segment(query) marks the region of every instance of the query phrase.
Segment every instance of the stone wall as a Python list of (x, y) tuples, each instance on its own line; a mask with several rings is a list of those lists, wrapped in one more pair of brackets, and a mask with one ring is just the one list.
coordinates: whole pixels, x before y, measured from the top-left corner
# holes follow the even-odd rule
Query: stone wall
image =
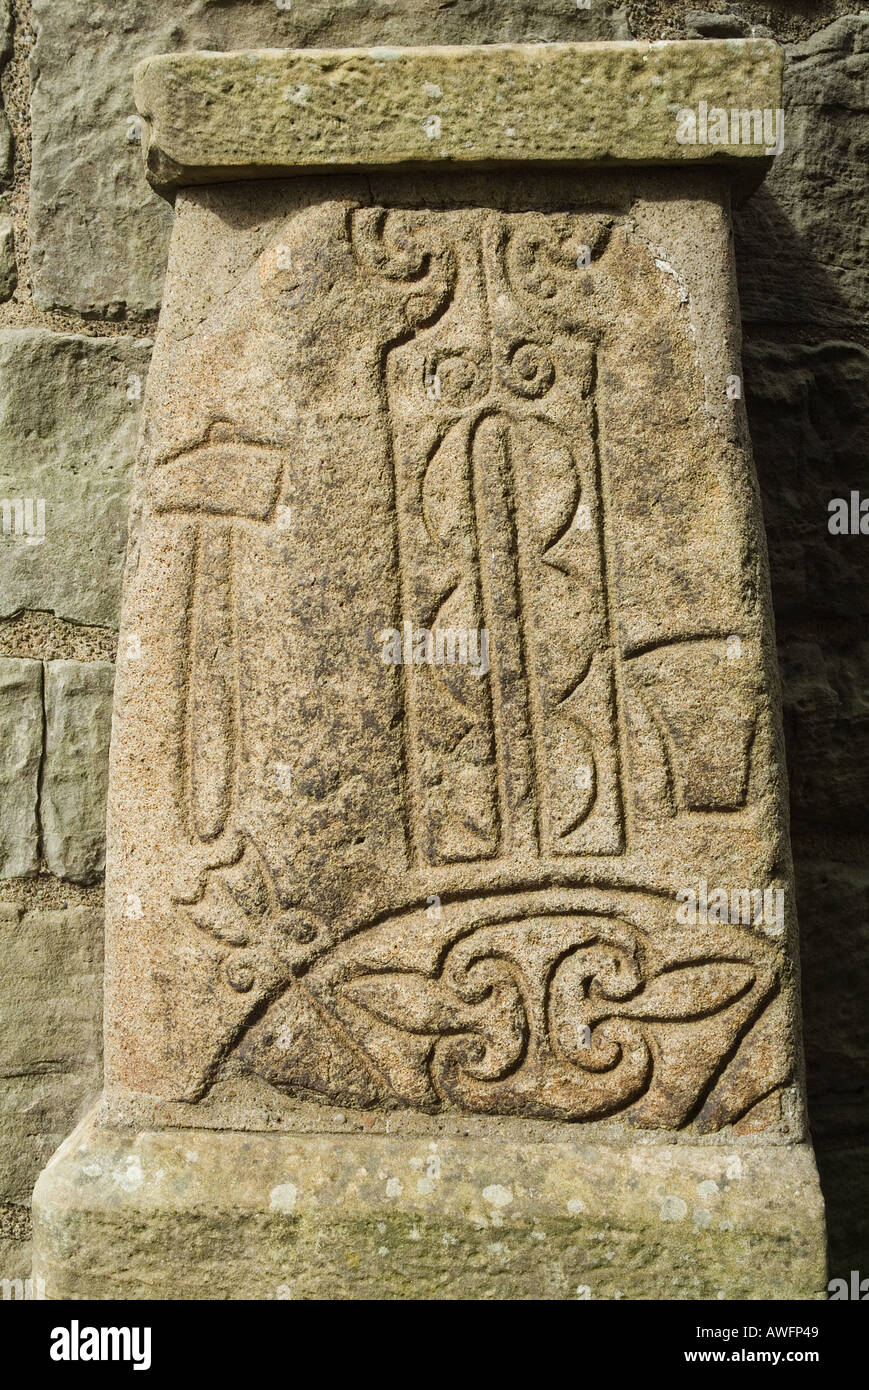
[(773, 35), (787, 46), (786, 144), (767, 182), (738, 216), (737, 257), (745, 335), (745, 385), (766, 512), (782, 670), (802, 944), (809, 1101), (830, 1223), (832, 1274), (869, 1270), (869, 1229), (859, 1181), (869, 1150), (866, 998), (869, 977), (869, 711), (866, 537), (829, 535), (829, 499), (869, 493), (865, 444), (867, 381), (865, 183), (869, 18), (839, 3), (743, 4), (738, 13), (710, 0), (711, 14), (666, 0), (577, 5), (576, 1), (412, 0), (126, 0), (96, 8), (65, 0), (0, 0), (3, 106), (0, 148), (0, 498), (7, 499), (0, 542), (0, 787), (0, 922), (6, 961), (0, 1000), (0, 1277), (19, 1278), (28, 1261), (28, 1197), (37, 1172), (99, 1087), (102, 824), (125, 515), (142, 396), (159, 299), (171, 212), (145, 185), (129, 73), (147, 54), (189, 48), (581, 39)]

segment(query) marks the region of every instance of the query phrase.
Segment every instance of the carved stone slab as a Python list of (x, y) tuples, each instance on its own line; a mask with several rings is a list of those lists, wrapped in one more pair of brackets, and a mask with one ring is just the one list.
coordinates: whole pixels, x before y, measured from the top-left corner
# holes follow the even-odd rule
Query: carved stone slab
[[(671, 167), (637, 168), (636, 123), (606, 104), (589, 151), (626, 166), (518, 172), (485, 124), (449, 157), (499, 165), (484, 172), (380, 170), (424, 149), (401, 123), (417, 81), (451, 95), (478, 76), (484, 113), (521, 70), (542, 122), (544, 72), (583, 74), (591, 55), (567, 45), (545, 49), (313, 54), (195, 55), (150, 63), (140, 75), (155, 154), (211, 185), (178, 188), (170, 267), (148, 389), (126, 579), (113, 728), (107, 879), (107, 1097), (109, 1122), (291, 1131), (445, 1134), (533, 1135), (533, 1124), (602, 1137), (639, 1131), (784, 1145), (802, 1139), (795, 932), (776, 674), (762, 524), (744, 418), (730, 236), (731, 171), (675, 157)], [(595, 81), (626, 64), (662, 124), (661, 72), (704, 74), (732, 59), (736, 81), (760, 72), (777, 107), (769, 45), (606, 46)], [(310, 71), (311, 91), (290, 90), (290, 136), (275, 148), (284, 179), (221, 182), (268, 166), (257, 145), (282, 81)], [(377, 94), (345, 149), (320, 107), (331, 82), (339, 115), (361, 85)], [(303, 169), (351, 157), (371, 167), (317, 179)], [(555, 162), (571, 159), (551, 119), (537, 127)], [(238, 116), (237, 163), (223, 156)]]

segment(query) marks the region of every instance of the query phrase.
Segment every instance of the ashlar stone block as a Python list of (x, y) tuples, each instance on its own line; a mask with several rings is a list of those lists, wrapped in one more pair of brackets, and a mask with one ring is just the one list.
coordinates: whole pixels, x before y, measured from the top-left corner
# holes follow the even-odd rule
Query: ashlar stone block
[(39, 779), (43, 749), (43, 666), (38, 660), (3, 657), (0, 661), (0, 735), (3, 751), (0, 773), (3, 813), (0, 823), (0, 877), (7, 878), (37, 873), (39, 865), (39, 839), (38, 816)]
[(113, 663), (55, 660), (45, 663), (45, 700), (46, 722), (45, 757), (40, 804), (44, 856), (48, 870), (58, 876), (85, 883), (99, 877), (105, 864), (105, 821), (109, 742), (114, 671)]
[(864, 11), (836, 19), (803, 42), (787, 46), (783, 101), (785, 140), (762, 195), (748, 203), (735, 222), (744, 320), (748, 323), (816, 325), (833, 337), (846, 328), (857, 339), (867, 313), (867, 248), (864, 169), (867, 161), (867, 112), (869, 108), (869, 15)]
[(101, 1027), (102, 913), (90, 907), (23, 910), (7, 903), (0, 905), (0, 936), (4, 965), (0, 987), (0, 1203), (26, 1204), (39, 1170), (62, 1138), (75, 1125), (98, 1091), (101, 1080)]
[[(204, 1288), (212, 1263), (227, 1294), (259, 1298), (270, 1280), (316, 1298), (326, 1286), (309, 1261), (309, 1234), (333, 1297), (407, 1296), (407, 1287), (363, 1253), (382, 1227), (389, 1247), (421, 1241), (413, 1296), (485, 1298), (500, 1279), (491, 1230), (509, 1244), (540, 1228), (553, 1243), (504, 1296), (574, 1297), (605, 1228), (628, 1230), (600, 1296), (662, 1297), (660, 1282), (637, 1252), (664, 1248), (681, 1271), (663, 1297), (822, 1297), (824, 1225), (803, 1107), (793, 899), (771, 611), (762, 524), (742, 400), (729, 216), (734, 170), (764, 171), (763, 147), (701, 151), (676, 139), (681, 103), (780, 105), (774, 46), (733, 42), (536, 53), (527, 49), (300, 55), (192, 55), (145, 66), (148, 159), (162, 184), (180, 179), (165, 300), (149, 387), (125, 594), (111, 756), (107, 872), (106, 1096), (45, 1172), (35, 1190), (37, 1270), (54, 1296), (98, 1296), (107, 1271), (122, 1268), (131, 1296), (172, 1293), (172, 1248)], [(445, 161), (418, 131), (416, 89), (436, 72), (457, 114), (460, 94), (528, 118), (514, 149), (489, 121), (465, 129)], [(553, 65), (600, 83), (626, 64), (631, 101), (602, 103), (594, 138), (569, 141), (546, 114)], [(337, 80), (336, 111), (371, 89), (370, 140), (338, 151), (343, 172), (307, 177), (330, 158), (331, 127), (314, 118)], [(274, 75), (307, 66), (310, 99), (296, 121)], [(741, 1184), (720, 1217), (678, 1223), (730, 1182)], [(202, 1175), (179, 1199), (177, 1126)], [(143, 1181), (120, 1199), (115, 1175), (137, 1164)], [(644, 164), (637, 110), (650, 112)]]
[(127, 338), (103, 339), (53, 333), (42, 329), (0, 330), (0, 496), (3, 500), (3, 534), (0, 538), (0, 617), (25, 608), (48, 610), (71, 621), (116, 627), (134, 455), (151, 347), (150, 340)]

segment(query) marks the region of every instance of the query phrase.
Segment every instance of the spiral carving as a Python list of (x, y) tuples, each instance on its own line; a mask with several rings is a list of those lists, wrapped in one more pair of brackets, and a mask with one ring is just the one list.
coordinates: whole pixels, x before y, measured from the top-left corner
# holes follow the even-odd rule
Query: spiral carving
[(529, 341), (523, 341), (511, 346), (501, 370), (502, 379), (509, 389), (526, 399), (539, 399), (547, 393), (555, 381), (556, 373), (555, 366), (551, 353), (542, 345)]

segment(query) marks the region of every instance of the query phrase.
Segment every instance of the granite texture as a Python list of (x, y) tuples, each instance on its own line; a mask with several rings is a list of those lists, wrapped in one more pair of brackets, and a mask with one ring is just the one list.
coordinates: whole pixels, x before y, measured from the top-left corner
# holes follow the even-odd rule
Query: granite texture
[[(805, 1124), (793, 894), (768, 570), (741, 388), (727, 169), (681, 157), (671, 109), (714, 91), (735, 104), (754, 85), (778, 108), (778, 51), (768, 42), (663, 46), (437, 49), (411, 53), (197, 55), (146, 62), (136, 80), (151, 178), (180, 181), (167, 283), (144, 417), (126, 570), (111, 753), (107, 863), (106, 1090), (102, 1106), (53, 1158), (35, 1190), (35, 1271), (53, 1297), (165, 1294), (180, 1283), (166, 1251), (185, 1249), (186, 1293), (262, 1298), (268, 1281), (300, 1298), (559, 1298), (597, 1295), (632, 1298), (821, 1297), (825, 1283), (823, 1209)], [(584, 156), (606, 167), (572, 179), (577, 153), (541, 96), (585, 74), (603, 107)], [(474, 94), (485, 123), (447, 132), (446, 162), (504, 163), (502, 142), (521, 126), (523, 174), (445, 175), (437, 144)], [(312, 166), (424, 162), (426, 173), (302, 177)], [(435, 128), (415, 119), (418, 88), (446, 104)], [(591, 1253), (615, 1226), (622, 1234), (603, 1275)], [(606, 105), (618, 67), (628, 68), (632, 101)], [(387, 1257), (407, 1237), (419, 1258)], [(286, 128), (286, 92), (302, 113)], [(296, 178), (253, 182), (292, 165)]]
[[(645, 39), (698, 35), (744, 34), (752, 23), (788, 43), (785, 84), (788, 131), (799, 129), (799, 143), (787, 141), (768, 181), (737, 214), (738, 273), (748, 338), (747, 401), (765, 508), (783, 675), (786, 747), (797, 824), (795, 852), (804, 962), (809, 1101), (830, 1226), (832, 1271), (869, 1267), (865, 1205), (867, 1031), (862, 1003), (869, 985), (865, 945), (868, 897), (860, 886), (869, 852), (860, 817), (866, 801), (865, 694), (866, 566), (860, 537), (831, 538), (826, 530), (827, 502), (849, 485), (864, 491), (866, 448), (860, 342), (865, 346), (865, 156), (860, 135), (865, 86), (865, 16), (849, 15), (844, 3), (740, 5), (738, 16), (699, 14), (672, 0), (633, 0), (630, 32)], [(21, 282), (3, 322), (43, 324), (65, 335), (75, 323), (44, 311), (57, 304), (102, 317), (85, 331), (114, 333), (110, 319), (158, 304), (170, 214), (144, 183), (133, 115), (132, 68), (146, 54), (183, 48), (558, 40), (630, 37), (624, 12), (598, 4), (583, 12), (556, 0), (506, 5), (467, 0), (437, 10), (419, 0), (388, 4), (314, 0), (280, 12), (272, 3), (118, 4), (103, 12), (48, 0), (35, 8), (40, 41), (34, 60), (34, 166), (31, 226), (38, 309), (30, 307), (27, 253), (27, 46), (28, 4), (18, 4), (16, 72), (4, 75), (4, 99), (16, 132), (15, 234)], [(44, 658), (110, 654), (111, 630), (75, 625), (48, 612), (24, 611), (0, 626), (3, 653)], [(26, 1235), (8, 1240), (0, 1211), (0, 1272), (25, 1269)], [(20, 886), (53, 902), (69, 891), (65, 881), (23, 879)], [(6, 458), (14, 461), (26, 436), (13, 431), (6, 436)], [(0, 3), (0, 31), (10, 33), (10, 6)], [(31, 596), (37, 609), (49, 608), (38, 589)]]
[[(800, 1137), (792, 901), (767, 576), (742, 403), (727, 396), (737, 361), (724, 174), (682, 170), (601, 174), (582, 188), (542, 175), (518, 192), (506, 181), (293, 181), (179, 193), (166, 303), (151, 377), (124, 605), (109, 797), (107, 1063), (111, 1088), (194, 1100), (226, 1069), (243, 1068), (291, 1095), (315, 1094), (337, 1105), (514, 1114), (709, 1132), (740, 1123)], [(686, 924), (678, 895), (703, 881), (725, 892), (777, 895), (782, 910)], [(425, 631), (489, 642), (486, 665), (425, 652)], [(424, 640), (408, 667), (386, 639), (408, 626)]]

